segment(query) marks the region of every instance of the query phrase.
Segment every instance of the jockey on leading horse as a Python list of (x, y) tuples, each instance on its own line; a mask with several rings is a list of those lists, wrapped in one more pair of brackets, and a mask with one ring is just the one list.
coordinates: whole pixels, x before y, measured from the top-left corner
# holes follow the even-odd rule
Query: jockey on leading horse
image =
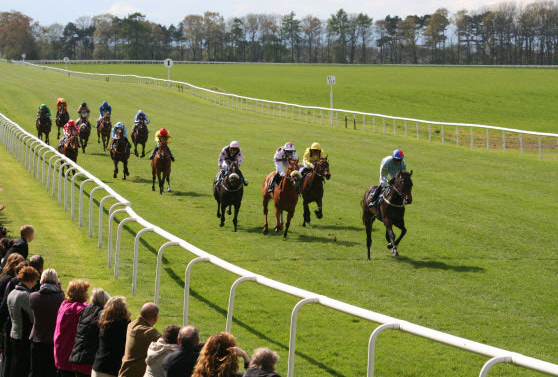
[(167, 148), (171, 159), (174, 163), (175, 160), (168, 146), (172, 138), (170, 134), (165, 128), (161, 128), (156, 134), (155, 136), (156, 146), (153, 151), (151, 157), (150, 155), (150, 160), (152, 160), (159, 149), (161, 144), (164, 142), (168, 143), (167, 144)]
[(39, 108), (37, 114), (37, 120), (39, 117), (42, 109), (43, 111), (43, 108), (45, 112), (45, 116), (50, 117), (51, 115), (51, 114), (50, 110), (46, 104), (42, 104)]
[(300, 169), (301, 174), (305, 175), (304, 174), (310, 171), (314, 168), (314, 164), (321, 159), (327, 159), (327, 155), (324, 150), (322, 150), (321, 146), (318, 142), (314, 142), (311, 147), (306, 149), (303, 158), (303, 165)]
[(268, 192), (273, 192), (274, 188), (280, 181), (283, 176), (285, 176), (285, 172), (288, 168), (290, 161), (298, 161), (298, 156), (294, 145), (292, 142), (288, 142), (283, 146), (278, 148), (274, 156), (274, 161), (276, 169), (276, 173), (268, 188)]
[(121, 122), (117, 122), (119, 123), (116, 123), (112, 130), (111, 134), (112, 140), (110, 149), (113, 150), (116, 144), (116, 133), (117, 129), (121, 129), (123, 130), (123, 134), (122, 135), (125, 139), (127, 143), (127, 148), (131, 148), (131, 145), (127, 138), (127, 131), (125, 125)]
[[(88, 121), (90, 113), (90, 109), (89, 108), (85, 102), (84, 102), (79, 106), (78, 111), (78, 115), (82, 116), (87, 121)], [(84, 112), (83, 114), (81, 113)]]
[(64, 126), (64, 137), (60, 139), (59, 144), (59, 148), (63, 146), (68, 137), (70, 137), (72, 134), (78, 137), (80, 133), (80, 129), (73, 120), (69, 120)]
[(373, 207), (376, 203), (380, 195), (385, 189), (389, 185), (388, 174), (393, 180), (399, 171), (406, 171), (406, 164), (404, 160), (404, 155), (403, 150), (397, 149), (393, 151), (392, 156), (387, 156), (382, 160), (380, 168), (380, 185), (371, 195), (370, 200), (368, 204), (369, 207)]
[(150, 122), (149, 118), (147, 116), (143, 111), (144, 110), (139, 110), (137, 114), (135, 115), (134, 120), (134, 126), (132, 130), (132, 135), (136, 130), (137, 128), (141, 121), (142, 122), (147, 126)]
[(97, 124), (101, 121), (105, 112), (108, 112), (109, 116), (111, 113), (111, 107), (106, 100), (100, 106), (99, 111), (100, 109), (100, 115)]
[[(242, 161), (242, 152), (239, 145), (238, 141), (233, 141), (227, 146), (223, 147), (219, 156), (218, 163), (220, 169), (221, 169), (217, 179), (217, 183), (220, 183), (223, 178), (227, 175), (228, 169), (231, 162), (236, 162), (239, 169), (241, 167)], [(238, 174), (240, 179), (246, 187), (249, 183), (244, 179), (243, 175), (240, 170), (238, 170)]]

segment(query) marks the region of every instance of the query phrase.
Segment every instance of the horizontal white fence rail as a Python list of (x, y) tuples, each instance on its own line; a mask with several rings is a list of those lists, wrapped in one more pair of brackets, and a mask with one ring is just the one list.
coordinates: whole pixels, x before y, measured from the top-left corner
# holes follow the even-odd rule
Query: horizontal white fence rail
[(301, 105), (284, 102), (260, 99), (221, 92), (200, 87), (185, 82), (134, 75), (106, 74), (81, 72), (18, 61), (13, 61), (10, 63), (82, 78), (110, 82), (119, 82), (148, 85), (161, 88), (166, 88), (189, 93), (194, 96), (211, 101), (219, 105), (292, 120), (318, 124), (340, 125), (344, 124), (346, 128), (358, 129), (363, 131), (370, 130), (390, 134), (408, 137), (416, 133), (416, 138), (427, 138), (429, 142), (435, 139), (440, 141), (443, 145), (450, 142), (458, 145), (467, 145), (471, 147), (501, 148), (504, 152), (510, 148), (520, 149), (522, 155), (528, 150), (538, 150), (538, 155), (541, 159), (545, 149), (558, 151), (558, 134), (553, 133), (537, 132), (486, 125), (434, 121), (341, 109)]
[[(183, 318), (185, 326), (188, 322), (190, 276), (193, 266), (200, 262), (210, 263), (239, 277), (231, 287), (226, 325), (226, 331), (232, 331), (232, 322), (236, 289), (241, 282), (249, 281), (301, 299), (293, 309), (291, 319), (288, 365), (288, 377), (294, 376), (297, 319), (300, 308), (306, 304), (313, 303), (380, 324), (371, 335), (368, 347), (368, 357), (367, 376), (374, 376), (375, 340), (381, 332), (387, 329), (398, 330), (490, 358), (480, 371), (480, 376), (486, 376), (490, 368), (497, 363), (507, 363), (556, 376), (558, 376), (558, 365), (462, 338), (428, 328), (352, 305), (267, 278), (229, 263), (198, 248), (184, 240), (145, 220), (132, 209), (130, 202), (116, 192), (109, 186), (83, 168), (57, 152), (55, 148), (46, 144), (0, 113), (0, 141), (46, 189), (54, 197), (57, 188), (59, 204), (62, 199), (63, 190), (64, 211), (68, 210), (68, 196), (71, 196), (71, 217), (74, 218), (74, 189), (76, 177), (86, 178), (80, 183), (79, 202), (79, 226), (83, 226), (83, 191), (86, 184), (91, 183), (89, 206), (89, 236), (92, 237), (94, 194), (102, 189), (106, 194), (99, 202), (99, 223), (98, 246), (102, 248), (104, 202), (109, 199), (117, 201), (109, 208), (108, 235), (108, 266), (110, 267), (114, 258), (114, 279), (118, 278), (119, 254), (123, 224), (130, 222), (137, 222), (142, 228), (136, 235), (134, 243), (133, 276), (132, 294), (135, 295), (136, 289), (139, 239), (145, 232), (154, 232), (166, 241), (160, 248), (157, 257), (154, 301), (158, 304), (163, 252), (168, 246), (178, 246), (197, 256), (186, 266), (185, 277)], [(127, 214), (118, 226), (116, 240), (116, 251), (113, 258), (113, 221), (117, 213)], [(71, 178), (70, 195), (68, 195), (68, 175), (71, 170), (76, 174)]]

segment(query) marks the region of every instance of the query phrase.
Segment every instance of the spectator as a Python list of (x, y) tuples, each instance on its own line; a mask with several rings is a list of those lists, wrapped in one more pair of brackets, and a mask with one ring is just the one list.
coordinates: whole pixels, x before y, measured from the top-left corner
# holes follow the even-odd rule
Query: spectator
[(241, 376), (244, 374), (238, 372), (238, 357), (243, 357), (245, 368), (247, 368), (250, 361), (248, 354), (243, 350), (236, 346), (236, 341), (233, 335), (225, 332), (221, 332), (210, 337), (202, 348), (192, 376), (195, 377), (228, 377)]
[[(24, 259), (27, 259), (28, 253), (28, 243), (33, 241), (34, 237), (34, 228), (30, 225), (23, 225), (20, 230), (20, 238), (16, 240), (11, 248), (6, 255), (6, 257), (14, 253), (18, 253), (22, 255)], [(2, 265), (2, 269), (5, 265), (6, 261)]]
[[(40, 277), (42, 273), (44, 268), (44, 260), (42, 256), (37, 254), (38, 255), (33, 255), (29, 260), (29, 265), (34, 268), (35, 268), (38, 273)], [(40, 283), (38, 280), (34, 288), (33, 286), (32, 292), (36, 292), (39, 291), (40, 287)]]
[(252, 358), (250, 362), (249, 367), (243, 377), (281, 377), (275, 373), (275, 366), (279, 358), (277, 353), (267, 348), (259, 348), (254, 351)]
[[(13, 245), (14, 241), (11, 239), (4, 236), (2, 238), (0, 234), (0, 258), (2, 261), (4, 260), (6, 255), (10, 249)], [(1, 228), (0, 231), (1, 233)]]
[(186, 326), (181, 328), (177, 339), (179, 346), (177, 350), (164, 358), (162, 366), (165, 377), (189, 377), (191, 376), (197, 361), (203, 344), (200, 344), (199, 331), (194, 327), (190, 326)]
[(30, 306), (33, 311), (35, 319), (30, 337), (31, 342), (31, 368), (29, 377), (56, 377), (56, 371), (53, 350), (54, 346), (53, 339), (57, 316), (59, 308), (64, 299), (64, 294), (59, 287), (59, 279), (57, 273), (54, 269), (47, 269), (42, 273), (40, 281), (40, 291), (31, 293), (30, 298)]
[(58, 371), (57, 377), (75, 377), (75, 371), (83, 373), (81, 369), (74, 370), (74, 366), (69, 361), (69, 357), (73, 348), (77, 329), (77, 325), (82, 311), (88, 306), (87, 299), (87, 291), (89, 287), (89, 283), (82, 280), (71, 280), (67, 289), (65, 301), (60, 305), (57, 317), (55, 331), (53, 339), (54, 341), (54, 355), (55, 365)]
[(34, 316), (29, 303), (29, 297), (31, 289), (39, 278), (38, 272), (32, 267), (26, 266), (19, 271), (17, 277), (19, 282), (15, 288), (8, 296), (8, 307), (12, 325), (10, 336), (10, 342), (12, 350), (12, 358), (9, 377), (28, 377), (30, 366), (30, 341), (29, 339), (34, 320)]
[(92, 377), (116, 377), (121, 367), (126, 344), (127, 328), (130, 323), (130, 313), (128, 310), (125, 298), (120, 296), (116, 296), (108, 301), (101, 315), (98, 323), (100, 332), (99, 339), (99, 347), (96, 353), (92, 373)]
[(7, 228), (6, 228), (2, 226), (0, 226), (0, 239), (6, 238), (7, 236)]
[(145, 360), (147, 355), (147, 350), (151, 342), (155, 341), (160, 337), (160, 333), (153, 327), (158, 320), (159, 310), (157, 306), (153, 303), (147, 303), (142, 306), (140, 314), (137, 319), (129, 324), (127, 330), (125, 352), (122, 362), (118, 377), (143, 377), (146, 369), (146, 364)]
[(99, 344), (99, 328), (98, 323), (99, 317), (105, 305), (110, 298), (109, 294), (99, 287), (93, 290), (90, 300), (91, 304), (82, 311), (77, 327), (77, 331), (74, 345), (69, 359), (70, 363), (79, 365), (74, 365), (75, 370), (87, 371), (87, 373), (80, 373), (76, 372), (76, 376), (83, 375), (91, 376), (91, 367), (92, 367)]
[(177, 350), (179, 344), (177, 344), (180, 327), (175, 325), (170, 325), (165, 328), (161, 337), (156, 342), (152, 342), (149, 347), (147, 352), (146, 365), (147, 365), (144, 377), (164, 377), (164, 374), (162, 364), (166, 356)]

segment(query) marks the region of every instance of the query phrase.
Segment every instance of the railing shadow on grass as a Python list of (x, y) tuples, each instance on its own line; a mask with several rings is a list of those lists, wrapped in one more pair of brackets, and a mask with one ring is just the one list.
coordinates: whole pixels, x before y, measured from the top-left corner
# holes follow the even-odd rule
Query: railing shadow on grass
[(415, 260), (411, 258), (405, 256), (401, 256), (396, 259), (396, 261), (410, 264), (413, 267), (417, 269), (424, 268), (443, 270), (450, 270), (456, 272), (462, 272), (483, 273), (486, 271), (484, 268), (475, 266), (459, 265), (449, 265), (445, 263), (440, 261), (430, 260)]

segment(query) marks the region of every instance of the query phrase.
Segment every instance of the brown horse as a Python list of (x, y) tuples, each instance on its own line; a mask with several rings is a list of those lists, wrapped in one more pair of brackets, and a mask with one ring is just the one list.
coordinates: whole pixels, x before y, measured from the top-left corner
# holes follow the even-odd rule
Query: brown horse
[(306, 223), (310, 223), (311, 218), (310, 217), (309, 203), (316, 202), (318, 208), (315, 212), (316, 217), (320, 220), (323, 216), (322, 207), (322, 200), (324, 192), (323, 186), (324, 184), (324, 178), (328, 180), (332, 177), (331, 176), (327, 159), (321, 159), (315, 163), (313, 170), (302, 177), (301, 193), (303, 200), (304, 216), (303, 226), (306, 226)]
[[(366, 229), (367, 241), (368, 260), (370, 260), (370, 250), (372, 242), (371, 235), (373, 222), (377, 218), (384, 223), (386, 230), (386, 239), (388, 243), (388, 247), (392, 252), (392, 256), (396, 257), (399, 256), (397, 249), (398, 244), (407, 232), (404, 221), (405, 205), (412, 203), (412, 189), (413, 183), (411, 179), (412, 172), (403, 171), (397, 173), (396, 177), (391, 180), (391, 185), (385, 191), (379, 201), (379, 205), (368, 206), (370, 195), (379, 186), (374, 186), (365, 191), (364, 197), (361, 203), (362, 207), (362, 219)], [(396, 239), (393, 231), (392, 226), (398, 227), (401, 231), (400, 236)]]
[(135, 130), (132, 134), (132, 140), (134, 144), (134, 153), (137, 157), (138, 156), (137, 145), (140, 144), (142, 145), (142, 151), (141, 158), (145, 157), (145, 145), (147, 141), (148, 137), (148, 130), (145, 121), (141, 120), (138, 124)]
[(38, 137), (41, 141), (42, 139), (43, 134), (45, 134), (45, 143), (49, 145), (49, 135), (51, 131), (51, 127), (52, 123), (50, 117), (46, 114), (46, 109), (42, 108), (41, 108), (39, 112), (39, 115), (36, 121), (36, 128), (38, 133)]
[(221, 219), (220, 226), (223, 227), (225, 222), (225, 210), (228, 206), (228, 214), (231, 215), (231, 206), (234, 206), (234, 216), (233, 218), (234, 232), (237, 232), (237, 219), (243, 196), (243, 191), (244, 185), (240, 178), (238, 165), (237, 162), (232, 162), (228, 169), (227, 175), (220, 180), (220, 183), (216, 176), (216, 178), (213, 184), (214, 197), (217, 202), (217, 217)]
[(284, 177), (282, 177), (280, 183), (275, 186), (272, 193), (268, 193), (268, 188), (276, 173), (274, 172), (269, 173), (264, 181), (262, 189), (263, 203), (263, 211), (265, 218), (265, 222), (263, 230), (264, 235), (268, 235), (268, 203), (273, 198), (275, 209), (276, 225), (274, 229), (276, 233), (282, 229), (283, 225), (283, 219), (282, 212), (287, 211), (287, 221), (285, 226), (284, 237), (287, 237), (290, 222), (294, 214), (298, 200), (298, 192), (297, 188), (300, 182), (301, 174), (297, 169), (298, 165), (294, 161), (289, 164), (288, 169)]
[(65, 141), (63, 145), (59, 145), (59, 152), (67, 157), (74, 162), (77, 163), (77, 159), (80, 146), (78, 136), (73, 132)]
[(110, 115), (108, 112), (105, 112), (102, 119), (98, 120), (97, 123), (98, 142), (99, 144), (102, 135), (103, 146), (103, 150), (106, 151), (106, 149), (109, 145), (110, 136), (112, 127)]
[(113, 177), (117, 179), (118, 169), (118, 163), (120, 160), (123, 164), (124, 171), (123, 172), (123, 180), (126, 180), (126, 176), (130, 175), (129, 174), (128, 169), (128, 161), (130, 154), (130, 148), (128, 147), (128, 143), (126, 139), (123, 135), (123, 129), (119, 127), (116, 131), (116, 135), (115, 146), (110, 151), (111, 157), (114, 163), (114, 173)]
[(68, 112), (66, 108), (66, 104), (62, 103), (60, 109), (58, 109), (56, 119), (56, 124), (58, 133), (57, 134), (57, 138), (60, 138), (61, 127), (62, 129), (70, 119), (69, 113)]
[(85, 149), (88, 143), (88, 140), (90, 136), (91, 130), (91, 126), (85, 114), (80, 114), (80, 118), (77, 122), (76, 125), (81, 128), (80, 129), (80, 135), (79, 135), (81, 147), (82, 147), (83, 154), (85, 154)]
[(153, 181), (152, 190), (155, 191), (155, 180), (158, 176), (159, 190), (161, 195), (163, 193), (163, 189), (165, 178), (168, 184), (167, 191), (171, 192), (170, 180), (171, 166), (172, 162), (170, 158), (170, 154), (166, 142), (162, 142), (160, 146), (151, 163), (152, 169)]

